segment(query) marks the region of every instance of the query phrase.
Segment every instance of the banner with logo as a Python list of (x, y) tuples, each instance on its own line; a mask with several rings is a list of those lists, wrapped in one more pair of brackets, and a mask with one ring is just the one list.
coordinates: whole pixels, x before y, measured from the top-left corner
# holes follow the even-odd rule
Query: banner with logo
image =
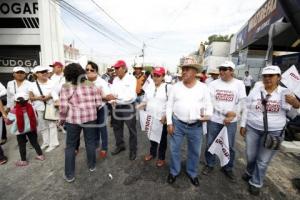
[(149, 140), (154, 141), (158, 143), (160, 143), (162, 133), (163, 125), (160, 121), (161, 120), (156, 119), (152, 116), (151, 115), (147, 115), (146, 120), (145, 126), (145, 130), (149, 139)]
[(299, 98), (300, 98), (300, 76), (295, 65), (292, 65), (291, 67), (282, 74), (282, 77), (281, 82), (291, 91)]
[(220, 163), (222, 167), (226, 165), (229, 162), (230, 158), (229, 144), (228, 137), (227, 127), (225, 126), (224, 126), (208, 150), (211, 154), (213, 154), (217, 155), (220, 161)]

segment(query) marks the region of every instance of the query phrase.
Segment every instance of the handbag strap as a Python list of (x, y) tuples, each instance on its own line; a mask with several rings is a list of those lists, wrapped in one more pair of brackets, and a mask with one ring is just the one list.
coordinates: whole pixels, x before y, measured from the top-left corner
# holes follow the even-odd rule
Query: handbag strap
[(16, 88), (16, 82), (14, 80), (13, 84), (14, 82), (14, 94), (16, 94), (17, 93)]
[[(36, 84), (39, 91), (42, 97), (43, 96), (44, 96), (40, 86), (37, 80), (36, 79)], [(45, 107), (46, 106), (46, 102), (44, 102)]]
[(263, 118), (264, 130), (264, 134), (267, 135), (268, 133), (268, 121), (267, 112), (267, 108), (268, 96), (267, 94), (266, 98), (264, 98), (263, 93), (261, 90), (261, 103), (263, 107)]

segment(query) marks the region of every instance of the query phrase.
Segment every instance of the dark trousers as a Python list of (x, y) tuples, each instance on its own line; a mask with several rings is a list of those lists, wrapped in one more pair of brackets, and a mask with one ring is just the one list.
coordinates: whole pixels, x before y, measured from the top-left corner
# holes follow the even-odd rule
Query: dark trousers
[(4, 153), (2, 148), (0, 144), (0, 160), (6, 159), (5, 158)]
[(83, 125), (77, 124), (65, 123), (66, 130), (67, 134), (66, 138), (65, 159), (65, 174), (67, 178), (73, 178), (75, 175), (75, 150), (78, 144), (79, 139), (80, 141), (80, 134), (82, 129), (83, 131), (86, 149), (88, 167), (90, 168), (94, 168), (96, 164), (96, 149), (95, 140), (96, 132), (97, 128), (95, 127), (96, 125), (96, 121), (92, 121), (82, 124)]
[(129, 136), (129, 141), (130, 151), (132, 152), (136, 152), (137, 150), (137, 140), (136, 119), (135, 106), (134, 104), (131, 104), (127, 105), (117, 105), (112, 114), (114, 119), (112, 123), (114, 133), (117, 147), (125, 147), (125, 144), (123, 139), (124, 135), (124, 122), (129, 130), (130, 138)]
[[(158, 159), (161, 160), (165, 160), (165, 155), (167, 147), (167, 125), (163, 125), (162, 135), (161, 136), (161, 140), (159, 144), (156, 142), (154, 141), (150, 141), (151, 145), (150, 150), (150, 154), (155, 158), (157, 154), (157, 147), (158, 149)], [(158, 144), (159, 145), (159, 149), (158, 146)]]
[(100, 137), (101, 139), (101, 150), (103, 150), (107, 151), (108, 149), (108, 136), (107, 125), (108, 109), (106, 105), (105, 104), (102, 108), (97, 111), (97, 127), (98, 125), (96, 136), (96, 148), (99, 148), (100, 146)]
[(6, 138), (7, 140), (7, 132), (4, 119), (3, 118), (2, 125), (2, 135), (1, 139), (5, 140)]
[(247, 97), (248, 96), (250, 92), (251, 88), (251, 86), (245, 86), (246, 92)]
[(35, 132), (28, 132), (23, 134), (17, 135), (17, 139), (19, 148), (20, 156), (22, 161), (26, 161), (26, 146), (27, 138), (28, 138), (31, 144), (35, 150), (38, 155), (42, 155), (43, 154), (39, 144), (38, 145), (37, 137), (37, 133)]

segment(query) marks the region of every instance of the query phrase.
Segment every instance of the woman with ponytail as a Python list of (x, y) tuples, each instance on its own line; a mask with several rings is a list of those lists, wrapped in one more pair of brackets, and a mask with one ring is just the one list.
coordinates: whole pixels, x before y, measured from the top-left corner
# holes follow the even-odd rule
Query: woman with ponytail
[(28, 95), (22, 93), (18, 93), (15, 97), (15, 106), (8, 114), (6, 121), (7, 125), (12, 124), (11, 129), (11, 133), (17, 136), (17, 138), (21, 160), (16, 162), (16, 166), (27, 166), (28, 164), (26, 157), (26, 140), (27, 142), (26, 135), (29, 140), (31, 144), (34, 148), (37, 154), (36, 159), (41, 161), (46, 160), (39, 145), (37, 139), (37, 119), (36, 112), (28, 101)]

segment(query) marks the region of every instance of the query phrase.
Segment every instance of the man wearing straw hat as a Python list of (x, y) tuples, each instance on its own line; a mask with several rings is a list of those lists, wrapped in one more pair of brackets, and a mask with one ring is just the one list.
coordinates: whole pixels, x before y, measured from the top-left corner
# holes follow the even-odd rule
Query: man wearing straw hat
[(205, 84), (196, 80), (196, 73), (200, 70), (200, 66), (193, 57), (186, 57), (182, 65), (179, 66), (182, 68), (182, 80), (174, 85), (171, 91), (167, 104), (166, 114), (167, 118), (167, 129), (170, 136), (170, 151), (171, 153), (170, 170), (167, 180), (169, 184), (173, 184), (180, 173), (181, 167), (181, 145), (185, 135), (187, 138), (188, 154), (187, 156), (186, 173), (191, 182), (194, 186), (199, 186), (198, 174), (198, 170), (200, 155), (203, 130), (202, 127), (202, 122), (208, 120), (210, 115), (212, 115), (213, 109), (208, 88)]

